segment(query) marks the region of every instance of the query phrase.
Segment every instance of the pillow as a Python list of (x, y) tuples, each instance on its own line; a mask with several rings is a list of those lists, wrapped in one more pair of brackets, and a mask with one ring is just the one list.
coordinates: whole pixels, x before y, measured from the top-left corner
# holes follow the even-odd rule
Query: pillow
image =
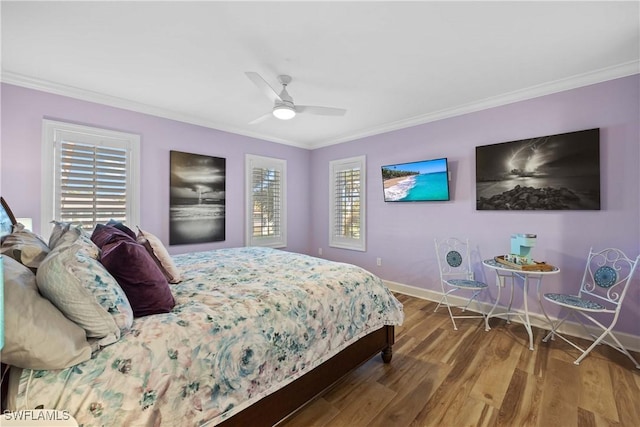
[[(70, 229), (62, 238), (55, 250), (61, 251), (70, 248), (72, 252), (76, 252), (76, 259), (82, 254), (92, 259), (88, 262), (91, 271), (81, 272), (80, 278), (87, 278), (81, 282), (87, 290), (95, 297), (98, 302), (114, 319), (121, 332), (125, 332), (131, 328), (133, 320), (133, 312), (130, 304), (124, 292), (116, 280), (98, 260), (100, 251), (96, 245), (92, 242), (86, 232), (80, 227), (75, 227), (73, 224)], [(64, 243), (69, 235), (79, 234), (71, 244)], [(72, 254), (67, 254), (70, 258)]]
[(134, 240), (136, 239), (136, 235), (135, 232), (121, 222), (111, 219), (105, 224), (108, 226), (112, 226), (128, 235)]
[(46, 243), (38, 236), (32, 232), (25, 229), (20, 223), (14, 227), (14, 231), (5, 238), (0, 249), (0, 253), (4, 254), (12, 258), (35, 271), (40, 265), (50, 251)]
[(80, 248), (85, 249), (87, 254), (92, 258), (97, 259), (99, 254), (99, 249), (91, 240), (87, 232), (83, 229), (81, 224), (65, 223), (55, 221), (51, 222), (55, 224), (49, 242), (49, 246), (50, 250), (59, 249), (70, 246), (76, 242), (82, 242)]
[(62, 222), (53, 220), (51, 223), (54, 224), (49, 239), (49, 248), (52, 249), (56, 247), (58, 241), (62, 236), (62, 235), (68, 231), (71, 225), (70, 223)]
[(97, 224), (91, 236), (91, 240), (101, 249), (107, 244), (115, 241), (126, 240), (130, 241), (135, 242), (135, 233), (133, 238), (126, 233), (110, 225)]
[(169, 312), (174, 306), (175, 302), (166, 278), (144, 247), (136, 242), (125, 240), (111, 242), (103, 247), (101, 258), (102, 263), (118, 282), (124, 291), (133, 309), (134, 318), (152, 314)]
[(156, 236), (148, 232), (141, 230), (138, 226), (138, 231), (137, 242), (143, 245), (154, 261), (156, 263), (170, 283), (179, 283), (181, 280), (180, 272), (174, 263), (173, 260), (163, 244)]
[(120, 332), (130, 328), (133, 320), (133, 313), (123, 292), (115, 280), (94, 257), (98, 250), (90, 248), (83, 240), (79, 239), (72, 244), (60, 246), (51, 252), (43, 262), (37, 272), (37, 284), (40, 292), (71, 320), (84, 329), (88, 338), (96, 338), (99, 346), (105, 346), (115, 342), (120, 338)]
[(34, 273), (27, 268), (11, 258), (3, 257), (4, 267), (4, 295), (5, 345), (1, 353), (1, 362), (27, 369), (50, 370), (66, 368), (90, 359), (92, 349), (86, 339), (85, 331), (67, 318), (49, 301), (39, 294)]

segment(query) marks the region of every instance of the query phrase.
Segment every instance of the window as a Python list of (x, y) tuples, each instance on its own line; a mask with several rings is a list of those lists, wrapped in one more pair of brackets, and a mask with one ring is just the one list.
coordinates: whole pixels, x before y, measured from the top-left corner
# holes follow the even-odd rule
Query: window
[(246, 155), (246, 196), (247, 202), (246, 235), (246, 246), (286, 247), (286, 160), (250, 155)]
[(329, 246), (362, 251), (366, 251), (365, 238), (365, 209), (366, 179), (365, 168), (366, 160), (365, 156), (332, 161), (330, 163), (330, 231)]
[(115, 219), (131, 226), (139, 225), (139, 136), (125, 133), (48, 120), (43, 120), (43, 141), (42, 154), (43, 167), (42, 231), (45, 236), (51, 228), (50, 221), (54, 219), (59, 221), (80, 223), (89, 231), (93, 229), (97, 223), (104, 223), (111, 219)]

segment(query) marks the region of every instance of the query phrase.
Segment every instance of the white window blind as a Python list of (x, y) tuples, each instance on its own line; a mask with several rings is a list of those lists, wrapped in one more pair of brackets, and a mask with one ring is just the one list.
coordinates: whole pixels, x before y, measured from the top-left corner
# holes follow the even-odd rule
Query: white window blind
[(286, 211), (285, 188), (286, 160), (251, 155), (247, 155), (246, 163), (247, 185), (246, 195), (247, 199), (247, 246), (258, 246), (281, 247), (286, 246)]
[(59, 145), (56, 168), (59, 170), (57, 187), (59, 191), (59, 206), (58, 217), (61, 221), (82, 223), (83, 227), (89, 230), (93, 229), (97, 223), (103, 223), (113, 219), (127, 223), (127, 149), (96, 146), (72, 142), (62, 141)]
[(139, 136), (131, 134), (59, 122), (43, 120), (43, 191), (42, 225), (43, 235), (52, 228), (48, 223), (53, 219), (66, 222), (81, 223), (84, 229), (92, 230), (96, 224), (115, 219), (131, 226), (139, 225)]
[(254, 237), (273, 236), (278, 236), (280, 233), (280, 208), (281, 203), (280, 190), (280, 171), (274, 169), (260, 168), (254, 168), (252, 172), (253, 212), (253, 229), (252, 233)]
[(334, 231), (336, 236), (358, 239), (360, 235), (360, 170), (356, 169), (350, 169), (336, 172), (335, 179), (335, 227)]
[(367, 159), (363, 156), (340, 160), (330, 162), (330, 246), (363, 251), (366, 249), (365, 242), (365, 193), (365, 164)]

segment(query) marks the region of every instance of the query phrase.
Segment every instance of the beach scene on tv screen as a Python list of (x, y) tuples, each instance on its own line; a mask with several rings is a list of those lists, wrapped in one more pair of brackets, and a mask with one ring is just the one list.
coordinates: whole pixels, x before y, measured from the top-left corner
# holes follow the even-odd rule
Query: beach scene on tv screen
[(428, 160), (401, 164), (382, 166), (382, 173), (385, 201), (389, 202), (404, 201), (445, 201), (449, 199), (448, 182), (447, 161), (444, 157), (443, 159)]

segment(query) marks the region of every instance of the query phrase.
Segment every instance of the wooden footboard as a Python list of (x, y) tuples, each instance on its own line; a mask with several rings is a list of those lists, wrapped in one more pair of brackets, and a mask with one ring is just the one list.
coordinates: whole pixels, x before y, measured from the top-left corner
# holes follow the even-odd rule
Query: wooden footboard
[(326, 390), (338, 380), (359, 366), (373, 357), (376, 353), (381, 352), (383, 361), (389, 363), (392, 357), (392, 347), (395, 339), (393, 326), (386, 326), (362, 338), (313, 370), (279, 390), (269, 395), (220, 424), (224, 426), (272, 426), (277, 423)]

